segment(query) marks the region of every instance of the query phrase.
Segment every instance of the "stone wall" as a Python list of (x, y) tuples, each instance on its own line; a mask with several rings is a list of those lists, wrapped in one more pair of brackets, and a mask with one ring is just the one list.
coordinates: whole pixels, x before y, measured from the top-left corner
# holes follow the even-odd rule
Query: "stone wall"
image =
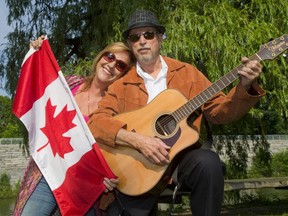
[[(267, 140), (270, 145), (270, 151), (272, 154), (286, 150), (288, 150), (288, 135), (267, 135)], [(253, 150), (253, 146), (252, 141), (248, 141), (250, 150), (248, 153), (248, 167), (251, 165), (252, 159), (254, 155)], [(224, 161), (225, 161), (227, 157), (225, 155), (221, 155), (220, 158)], [(223, 152), (225, 152), (224, 149)]]
[(22, 149), (21, 149), (19, 144), (0, 144), (0, 175), (4, 173), (7, 173), (10, 178), (10, 183), (13, 185), (22, 179), (24, 172), (28, 162), (28, 157), (23, 154)]
[[(15, 184), (17, 181), (22, 179), (24, 172), (28, 162), (28, 160), (27, 156), (23, 155), (22, 150), (20, 147), (19, 142), (21, 142), (21, 139), (15, 141), (15, 140), (8, 143), (7, 140), (3, 143), (3, 139), (0, 138), (0, 175), (5, 172), (9, 175), (12, 184)], [(282, 151), (287, 149), (288, 147), (288, 135), (269, 135), (268, 138), (268, 142), (269, 142), (271, 146), (270, 147), (271, 152), (274, 153)], [(252, 148), (250, 147), (251, 151), (249, 153), (249, 160), (251, 163), (251, 160), (253, 156)], [(221, 158), (225, 161), (225, 155)]]

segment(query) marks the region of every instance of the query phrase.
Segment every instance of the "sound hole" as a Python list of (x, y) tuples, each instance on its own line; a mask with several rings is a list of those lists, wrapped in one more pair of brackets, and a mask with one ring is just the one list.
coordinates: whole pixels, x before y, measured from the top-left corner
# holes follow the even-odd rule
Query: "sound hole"
[(155, 127), (156, 130), (160, 135), (165, 136), (169, 135), (174, 132), (175, 129), (177, 124), (176, 121), (171, 115), (166, 114), (161, 116), (156, 120)]

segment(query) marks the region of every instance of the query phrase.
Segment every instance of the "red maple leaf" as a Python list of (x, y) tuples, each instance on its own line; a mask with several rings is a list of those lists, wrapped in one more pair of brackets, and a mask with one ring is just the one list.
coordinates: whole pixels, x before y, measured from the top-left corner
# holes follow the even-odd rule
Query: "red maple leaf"
[(57, 152), (60, 157), (64, 158), (64, 154), (68, 153), (74, 150), (72, 146), (70, 144), (71, 137), (65, 137), (62, 135), (72, 128), (76, 126), (72, 121), (74, 118), (76, 114), (76, 110), (67, 111), (67, 105), (63, 108), (59, 114), (54, 118), (54, 114), (56, 109), (56, 106), (52, 106), (50, 98), (47, 102), (46, 107), (46, 123), (45, 127), (41, 128), (40, 130), (45, 134), (48, 139), (48, 143), (47, 143), (38, 149), (37, 148), (37, 152), (38, 152), (44, 148), (49, 144), (50, 144), (54, 156), (54, 158)]

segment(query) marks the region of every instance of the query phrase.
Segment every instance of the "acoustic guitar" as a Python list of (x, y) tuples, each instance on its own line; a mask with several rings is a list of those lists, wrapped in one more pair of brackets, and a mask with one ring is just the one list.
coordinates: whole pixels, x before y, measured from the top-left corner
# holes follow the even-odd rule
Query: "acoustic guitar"
[[(114, 118), (127, 124), (127, 130), (136, 132), (145, 135), (159, 138), (165, 143), (171, 147), (169, 152), (170, 160), (170, 164), (163, 166), (153, 164), (146, 159), (142, 154), (133, 148), (127, 147), (120, 147), (114, 148), (103, 144), (99, 144), (101, 151), (115, 175), (119, 178), (118, 190), (126, 195), (135, 196), (141, 195), (147, 193), (158, 193), (162, 191), (166, 185), (169, 178), (173, 172), (177, 164), (178, 159), (183, 151), (196, 144), (200, 135), (187, 124), (187, 118), (203, 105), (206, 102), (234, 81), (239, 77), (238, 72), (244, 66), (241, 64), (196, 96), (188, 101), (186, 97), (176, 90), (172, 89), (168, 89), (159, 94), (157, 97), (144, 107), (138, 110), (124, 113), (114, 116)], [(268, 59), (273, 59), (283, 52), (288, 48), (288, 36), (287, 34), (261, 46), (259, 51), (249, 58), (252, 60), (262, 61)]]

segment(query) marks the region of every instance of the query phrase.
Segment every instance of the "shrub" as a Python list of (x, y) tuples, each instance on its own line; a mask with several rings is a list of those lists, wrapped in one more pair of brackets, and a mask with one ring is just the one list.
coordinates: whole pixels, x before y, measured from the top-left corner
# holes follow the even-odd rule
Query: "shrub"
[[(252, 165), (249, 171), (248, 172), (248, 176), (251, 178), (270, 177), (279, 177), (288, 176), (288, 149), (284, 151), (278, 153), (272, 154), (271, 161), (269, 164), (265, 164), (261, 163), (257, 157), (253, 159)], [(271, 173), (268, 176), (267, 173)]]
[(272, 175), (276, 177), (279, 177), (288, 176), (288, 150), (285, 150), (285, 151), (277, 153), (274, 154), (272, 158)]
[(10, 179), (8, 175), (8, 174), (5, 173), (1, 175), (0, 182), (0, 198), (9, 198), (10, 196), (10, 194), (14, 193), (12, 192), (12, 188), (10, 184)]
[(17, 194), (19, 189), (19, 182), (15, 185), (15, 189), (11, 186), (10, 182), (10, 178), (7, 173), (2, 173), (0, 179), (0, 199), (12, 198), (16, 197)]

